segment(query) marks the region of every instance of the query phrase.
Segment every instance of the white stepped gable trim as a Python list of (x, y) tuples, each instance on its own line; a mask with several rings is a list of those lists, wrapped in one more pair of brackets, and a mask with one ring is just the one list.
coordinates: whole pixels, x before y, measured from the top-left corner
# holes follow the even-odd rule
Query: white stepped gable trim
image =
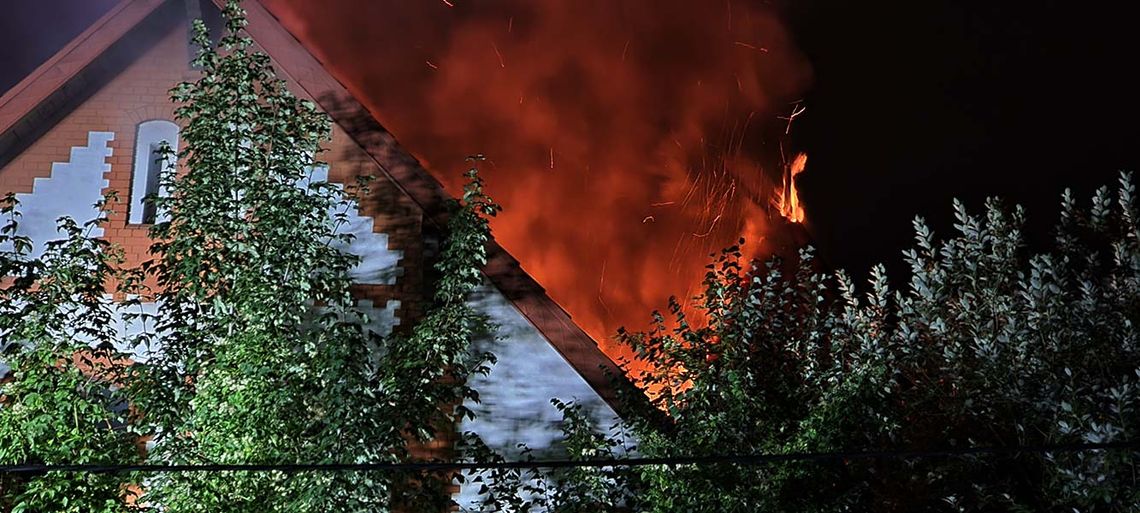
[[(114, 139), (114, 132), (88, 132), (87, 146), (71, 148), (69, 162), (53, 162), (50, 177), (34, 179), (32, 193), (16, 194), (22, 214), (18, 234), (30, 237), (34, 244), (31, 257), (40, 257), (43, 253), (47, 241), (62, 239), (57, 230), (57, 220), (61, 217), (71, 217), (80, 225), (101, 215), (95, 204), (101, 200), (103, 190), (110, 185), (105, 176), (111, 169), (111, 165), (105, 161), (114, 151), (107, 144)], [(102, 227), (95, 227), (90, 234), (94, 237), (101, 237), (104, 233)]]
[[(354, 299), (353, 310), (366, 318), (361, 327), (365, 333), (370, 332), (382, 338), (387, 337), (393, 332), (395, 326), (401, 322), (396, 313), (402, 303), (398, 300), (386, 300), (383, 307), (377, 307), (371, 299)], [(324, 315), (331, 311), (326, 307), (322, 306), (313, 308), (313, 315)], [(309, 301), (308, 306), (312, 307), (314, 305)]]
[[(111, 331), (117, 335), (115, 349), (121, 354), (130, 358), (135, 362), (146, 363), (151, 356), (162, 352), (162, 335), (155, 331), (156, 316), (159, 312), (159, 305), (154, 302), (142, 302), (131, 306), (114, 301), (110, 293), (102, 297), (102, 304), (111, 311)], [(365, 299), (356, 301), (356, 310), (366, 316), (368, 321), (363, 327), (381, 337), (387, 337), (400, 322), (396, 313), (402, 303), (398, 300), (387, 300), (382, 307), (376, 307), (373, 301)], [(94, 347), (98, 344), (97, 340), (85, 333), (75, 333), (76, 340)], [(10, 369), (0, 357), (0, 378), (5, 377)], [(0, 340), (0, 350), (13, 342)], [(139, 337), (145, 332), (150, 334), (149, 341)], [(127, 313), (133, 314), (134, 318), (127, 320)]]
[[(344, 251), (362, 258), (359, 264), (351, 270), (350, 275), (355, 283), (373, 285), (394, 285), (398, 277), (403, 275), (403, 269), (396, 264), (403, 258), (403, 251), (388, 249), (388, 234), (374, 232), (374, 220), (370, 217), (360, 215), (358, 204), (353, 201), (348, 204), (347, 223), (339, 227), (338, 233), (354, 235), (353, 240), (348, 245), (338, 241), (335, 246)], [(311, 183), (328, 181), (328, 168), (323, 166), (313, 169), (309, 178), (298, 183), (298, 187), (306, 187)], [(335, 215), (339, 212), (331, 211), (330, 216)], [(339, 183), (334, 185), (342, 187)]]
[[(121, 303), (113, 303), (113, 322), (118, 335), (118, 342), (115, 349), (121, 353), (128, 355), (136, 362), (145, 363), (152, 354), (160, 354), (162, 350), (162, 335), (155, 330), (159, 308), (159, 304), (154, 302), (142, 302), (131, 306)], [(149, 340), (143, 340), (139, 338), (144, 332), (150, 335)], [(136, 317), (128, 321), (125, 317), (129, 313)], [(106, 299), (109, 303), (112, 298), (108, 295)]]
[[(111, 295), (105, 295), (104, 300), (113, 313), (113, 325), (119, 340), (115, 350), (131, 357), (136, 362), (146, 362), (150, 354), (159, 354), (162, 350), (162, 336), (154, 331), (156, 319), (145, 319), (137, 317), (129, 321), (124, 318), (126, 313), (155, 317), (159, 313), (158, 304), (153, 302), (144, 302), (131, 306), (121, 303), (113, 302)], [(376, 307), (372, 300), (357, 300), (356, 305), (358, 311), (367, 316), (369, 322), (363, 328), (385, 338), (391, 334), (395, 326), (400, 324), (400, 319), (395, 315), (401, 304), (399, 300), (387, 300), (383, 307)], [(138, 338), (145, 330), (153, 336), (148, 345)], [(78, 334), (78, 338), (94, 346), (96, 342)], [(318, 311), (326, 311), (322, 307)]]
[(391, 334), (395, 326), (400, 325), (400, 319), (395, 315), (401, 304), (399, 300), (387, 300), (382, 308), (374, 306), (373, 300), (362, 299), (357, 301), (356, 306), (358, 311), (367, 316), (369, 322), (364, 327), (368, 330), (382, 337), (386, 337)]
[[(158, 313), (158, 302), (142, 302), (132, 305), (115, 301), (111, 294), (104, 294), (99, 304), (110, 312), (110, 323), (107, 327), (114, 336), (114, 349), (120, 354), (130, 357), (133, 361), (145, 363), (151, 354), (161, 353), (161, 335), (155, 331), (156, 317)], [(81, 332), (72, 334), (75, 341), (87, 344), (93, 348), (100, 342), (89, 333)], [(151, 334), (151, 339), (146, 343), (139, 337), (145, 332)], [(137, 299), (136, 295), (129, 299)]]
[[(128, 357), (136, 362), (145, 363), (151, 354), (161, 353), (161, 336), (155, 335), (155, 317), (158, 312), (158, 304), (153, 302), (144, 302), (129, 306), (114, 300), (112, 294), (103, 294), (99, 302), (101, 308), (106, 308), (110, 313), (110, 324), (99, 327), (107, 328), (114, 344), (114, 349), (120, 354)], [(95, 349), (100, 340), (86, 332), (77, 332), (69, 334), (76, 342), (83, 343)], [(11, 369), (0, 357), (0, 378), (4, 378)], [(0, 349), (6, 348), (10, 344), (26, 344), (26, 341), (0, 341)], [(153, 335), (145, 344), (141, 336), (145, 331)], [(137, 317), (140, 313), (150, 317), (145, 319)], [(26, 303), (18, 303), (12, 306), (19, 308)], [(128, 313), (137, 316), (128, 320)], [(66, 312), (60, 308), (59, 313)]]

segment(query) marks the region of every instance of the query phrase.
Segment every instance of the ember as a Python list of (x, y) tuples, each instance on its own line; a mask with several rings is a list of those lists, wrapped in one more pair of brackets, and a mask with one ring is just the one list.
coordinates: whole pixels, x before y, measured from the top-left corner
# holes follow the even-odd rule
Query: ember
[(608, 340), (619, 326), (644, 329), (651, 310), (663, 308), (671, 294), (685, 299), (698, 292), (708, 255), (744, 236), (748, 256), (763, 256), (765, 239), (785, 208), (771, 209), (775, 197), (787, 197), (795, 213), (789, 220), (803, 222), (803, 210), (791, 179), (779, 190), (779, 150), (789, 125), (778, 117), (805, 88), (811, 72), (771, 6), (731, 0), (717, 8), (680, 0), (585, 0), (440, 2), (270, 0), (265, 3), (329, 65), (367, 105), (449, 188), (458, 187), (463, 156), (478, 150), (490, 156), (485, 172), (489, 188), (507, 210), (493, 225), (497, 238), (606, 351), (614, 351)]

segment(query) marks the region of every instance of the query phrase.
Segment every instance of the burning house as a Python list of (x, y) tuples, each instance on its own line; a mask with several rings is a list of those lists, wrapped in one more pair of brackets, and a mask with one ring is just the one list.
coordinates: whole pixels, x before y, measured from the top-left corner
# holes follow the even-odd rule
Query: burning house
[[(695, 157), (686, 147), (703, 140), (707, 114), (720, 108), (698, 102), (703, 87), (698, 83), (684, 93), (700, 112), (680, 112), (673, 133), (625, 133), (633, 141), (654, 141), (657, 160), (693, 164), (700, 173), (662, 169), (654, 188), (642, 190), (613, 176), (624, 166), (637, 166), (639, 154), (615, 150), (597, 160), (597, 170), (610, 175), (561, 177), (555, 186), (567, 192), (541, 208), (559, 208), (582, 199), (600, 179), (610, 206), (599, 215), (613, 216), (618, 208), (627, 219), (605, 227), (594, 217), (565, 216), (575, 225), (550, 225), (522, 195), (537, 194), (532, 178), (504, 196), (511, 220), (494, 228), (525, 254), (526, 271), (503, 247), (492, 243), (484, 288), (470, 301), (500, 327), (503, 338), (481, 340), (477, 349), (493, 352), (499, 360), (490, 376), (474, 378), (483, 403), (471, 406), (478, 418), (456, 429), (475, 431), (494, 448), (512, 450), (521, 442), (541, 452), (557, 443), (559, 415), (550, 398), (575, 399), (603, 424), (616, 416), (609, 373), (621, 373), (596, 341), (636, 313), (648, 319), (647, 303), (662, 307), (665, 297), (693, 295), (707, 254), (743, 236), (755, 241), (748, 256), (757, 256), (802, 242), (801, 230), (775, 230), (772, 226), (802, 223), (805, 216), (792, 180), (807, 161), (802, 155), (783, 167), (784, 178), (764, 176), (758, 163), (740, 150), (753, 115), (724, 131), (721, 155)], [(56, 238), (55, 219), (65, 215), (81, 221), (99, 216), (94, 204), (109, 191), (119, 192), (111, 214), (96, 235), (123, 248), (130, 264), (145, 261), (150, 243), (147, 232), (156, 215), (141, 199), (157, 191), (156, 151), (163, 140), (178, 148), (178, 130), (168, 92), (175, 83), (194, 78), (188, 32), (190, 18), (218, 16), (215, 4), (202, 0), (123, 0), (0, 98), (0, 192), (16, 192), (24, 214), (21, 231), (38, 242)], [(349, 250), (363, 259), (354, 272), (356, 305), (377, 321), (374, 329), (382, 334), (414, 325), (429, 294), (425, 278), (445, 215), (446, 189), (371, 115), (378, 110), (345, 87), (261, 2), (246, 0), (249, 34), (297, 95), (315, 101), (334, 121), (333, 137), (324, 156), (328, 181), (347, 184), (362, 176), (378, 177), (350, 215), (349, 231), (356, 237)], [(522, 244), (540, 231), (566, 229), (570, 245), (595, 236), (612, 242), (627, 225), (643, 227), (646, 238), (612, 254), (583, 255), (562, 245)], [(576, 165), (589, 172), (588, 145), (574, 140), (571, 127), (561, 146), (549, 145), (540, 156), (551, 172)], [(755, 77), (737, 76), (738, 93), (767, 106), (799, 85), (792, 84), (769, 96), (761, 91)], [(522, 96), (510, 100), (537, 111), (520, 117), (524, 129), (536, 134), (556, 129), (541, 123), (544, 99)], [(489, 168), (492, 188), (510, 178), (502, 173), (506, 158)], [(632, 261), (641, 253), (673, 254), (666, 263)], [(769, 53), (768, 49), (746, 41), (735, 41), (734, 48), (753, 53)], [(627, 128), (617, 122), (590, 129), (602, 137)], [(426, 62), (431, 72), (458, 73), (463, 70), (442, 69), (452, 61)], [(503, 143), (475, 138), (467, 144), (499, 149)], [(619, 57), (622, 62), (639, 51), (626, 44)], [(557, 292), (557, 303), (528, 271)], [(453, 79), (442, 94), (459, 94)], [(419, 133), (413, 139), (428, 145), (431, 137)], [(498, 46), (495, 63), (508, 66)], [(749, 28), (760, 29), (767, 21), (758, 19)], [(506, 30), (517, 31), (516, 22), (512, 17)], [(535, 82), (550, 78), (539, 71)], [(466, 124), (458, 136), (472, 133)]]
[[(150, 243), (146, 234), (155, 214), (141, 200), (155, 190), (157, 166), (152, 163), (160, 141), (178, 145), (178, 130), (168, 92), (172, 85), (195, 75), (190, 66), (189, 17), (217, 15), (214, 5), (182, 0), (123, 0), (62, 50), (0, 98), (0, 190), (16, 192), (23, 215), (20, 231), (38, 242), (56, 239), (55, 220), (64, 215), (84, 222), (100, 215), (94, 205), (107, 191), (118, 191), (120, 199), (97, 235), (122, 247), (129, 262), (145, 260)], [(328, 181), (350, 183), (358, 176), (379, 176), (353, 213), (348, 230), (357, 236), (350, 250), (363, 259), (354, 272), (357, 305), (375, 320), (374, 330), (382, 333), (412, 325), (430, 291), (425, 289), (425, 275), (439, 231), (447, 197), (439, 183), (418, 164), (272, 15), (256, 2), (246, 2), (250, 34), (298, 95), (315, 100), (336, 122), (326, 157)], [(539, 449), (551, 446), (557, 435), (560, 415), (549, 402), (554, 397), (579, 400), (604, 423), (616, 416), (608, 401), (613, 398), (605, 371), (617, 369), (595, 344), (502, 247), (493, 246), (486, 270), (486, 286), (470, 301), (500, 326), (505, 339), (482, 340), (478, 349), (495, 352), (499, 360), (492, 375), (474, 384), (481, 392), (482, 404), (472, 406), (479, 418), (457, 429), (475, 431), (495, 447), (510, 448), (521, 441)]]

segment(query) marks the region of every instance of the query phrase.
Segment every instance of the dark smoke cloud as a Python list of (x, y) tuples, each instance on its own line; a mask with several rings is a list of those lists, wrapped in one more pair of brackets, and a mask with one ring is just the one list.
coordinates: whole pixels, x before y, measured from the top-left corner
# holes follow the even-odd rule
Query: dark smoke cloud
[(773, 183), (779, 183), (784, 122), (776, 118), (788, 112), (809, 79), (809, 68), (788, 37), (775, 10), (758, 2), (695, 2), (684, 0), (471, 0), (429, 1), (271, 0), (268, 5), (323, 58), (390, 130), (454, 191), (466, 154), (485, 153), (491, 160), (484, 169), (491, 191), (507, 210), (493, 225), (497, 237), (575, 318), (597, 338), (610, 337), (619, 325), (643, 328), (651, 310), (664, 307), (669, 295), (690, 296), (703, 273), (708, 254), (744, 235), (755, 255), (770, 231), (768, 204)]

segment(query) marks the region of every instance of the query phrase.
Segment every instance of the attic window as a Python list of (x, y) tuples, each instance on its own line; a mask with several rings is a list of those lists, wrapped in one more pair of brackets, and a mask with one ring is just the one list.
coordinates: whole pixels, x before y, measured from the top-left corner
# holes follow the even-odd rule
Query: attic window
[(146, 200), (149, 195), (163, 195), (164, 191), (159, 186), (161, 171), (167, 166), (174, 163), (163, 159), (160, 150), (164, 140), (176, 153), (178, 145), (178, 125), (168, 120), (151, 120), (139, 124), (136, 139), (135, 156), (131, 188), (130, 202), (128, 208), (128, 223), (133, 224), (153, 224), (158, 216), (154, 203)]

